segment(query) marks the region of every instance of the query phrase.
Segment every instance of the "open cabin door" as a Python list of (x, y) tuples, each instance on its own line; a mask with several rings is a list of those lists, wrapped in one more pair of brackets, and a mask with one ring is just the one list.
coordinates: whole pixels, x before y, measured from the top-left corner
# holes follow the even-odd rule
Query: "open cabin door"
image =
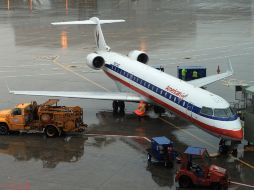
[(192, 115), (193, 105), (190, 103), (189, 102), (186, 108), (186, 113), (190, 119), (191, 117), (192, 119)]

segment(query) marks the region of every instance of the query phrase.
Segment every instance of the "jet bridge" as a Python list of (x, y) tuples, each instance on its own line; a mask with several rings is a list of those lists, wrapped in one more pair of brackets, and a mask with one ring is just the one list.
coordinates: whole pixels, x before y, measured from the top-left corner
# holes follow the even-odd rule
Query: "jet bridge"
[(249, 144), (254, 144), (254, 86), (240, 85), (236, 85), (235, 88), (235, 99), (238, 101), (232, 105), (236, 109), (240, 116), (244, 124), (244, 134), (245, 140), (247, 140)]
[(244, 89), (244, 95), (246, 108), (244, 112), (243, 119), (244, 117), (244, 126), (245, 138), (249, 143), (254, 144), (254, 86), (251, 86)]

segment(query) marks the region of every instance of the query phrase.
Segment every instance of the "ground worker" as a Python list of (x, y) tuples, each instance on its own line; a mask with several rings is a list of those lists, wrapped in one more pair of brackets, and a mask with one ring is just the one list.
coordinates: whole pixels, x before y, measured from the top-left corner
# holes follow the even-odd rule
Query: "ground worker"
[(141, 117), (145, 115), (146, 108), (145, 110), (146, 104), (142, 101), (141, 101), (138, 106), (137, 110), (134, 111), (135, 114)]
[(181, 72), (182, 76), (182, 80), (186, 80), (186, 77), (187, 71), (184, 67)]
[(198, 77), (198, 73), (195, 69), (192, 74), (192, 79), (197, 79)]

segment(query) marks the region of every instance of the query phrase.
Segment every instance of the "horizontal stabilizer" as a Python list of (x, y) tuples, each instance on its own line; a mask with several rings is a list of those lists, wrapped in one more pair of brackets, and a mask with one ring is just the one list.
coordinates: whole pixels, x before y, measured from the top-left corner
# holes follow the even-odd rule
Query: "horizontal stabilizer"
[(88, 20), (79, 21), (75, 21), (59, 22), (50, 23), (53, 25), (96, 25), (95, 33), (94, 33), (96, 45), (98, 50), (110, 51), (110, 47), (106, 44), (103, 33), (102, 34), (101, 26), (99, 25), (109, 23), (114, 23), (125, 22), (125, 20), (100, 20), (100, 19), (96, 17), (93, 17)]
[(55, 25), (84, 25), (88, 24), (88, 25), (90, 24), (94, 25), (92, 24), (99, 24), (97, 23), (101, 24), (114, 23), (125, 22), (125, 20), (100, 20), (96, 17), (92, 17), (94, 18), (90, 18), (89, 20), (78, 21), (74, 21), (60, 22), (55, 22), (50, 24)]

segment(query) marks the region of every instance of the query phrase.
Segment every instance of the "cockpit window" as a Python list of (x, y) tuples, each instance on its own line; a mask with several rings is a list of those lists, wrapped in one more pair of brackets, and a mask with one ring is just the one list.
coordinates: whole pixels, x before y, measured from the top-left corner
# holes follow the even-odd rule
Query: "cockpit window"
[(234, 115), (234, 111), (229, 107), (230, 108), (222, 109), (214, 109), (214, 116), (217, 117), (232, 117)]
[(15, 115), (21, 115), (22, 113), (21, 109), (19, 108), (15, 108), (12, 110), (12, 114)]
[(213, 116), (213, 109), (208, 107), (202, 107), (201, 111), (199, 112), (205, 115), (212, 116)]

